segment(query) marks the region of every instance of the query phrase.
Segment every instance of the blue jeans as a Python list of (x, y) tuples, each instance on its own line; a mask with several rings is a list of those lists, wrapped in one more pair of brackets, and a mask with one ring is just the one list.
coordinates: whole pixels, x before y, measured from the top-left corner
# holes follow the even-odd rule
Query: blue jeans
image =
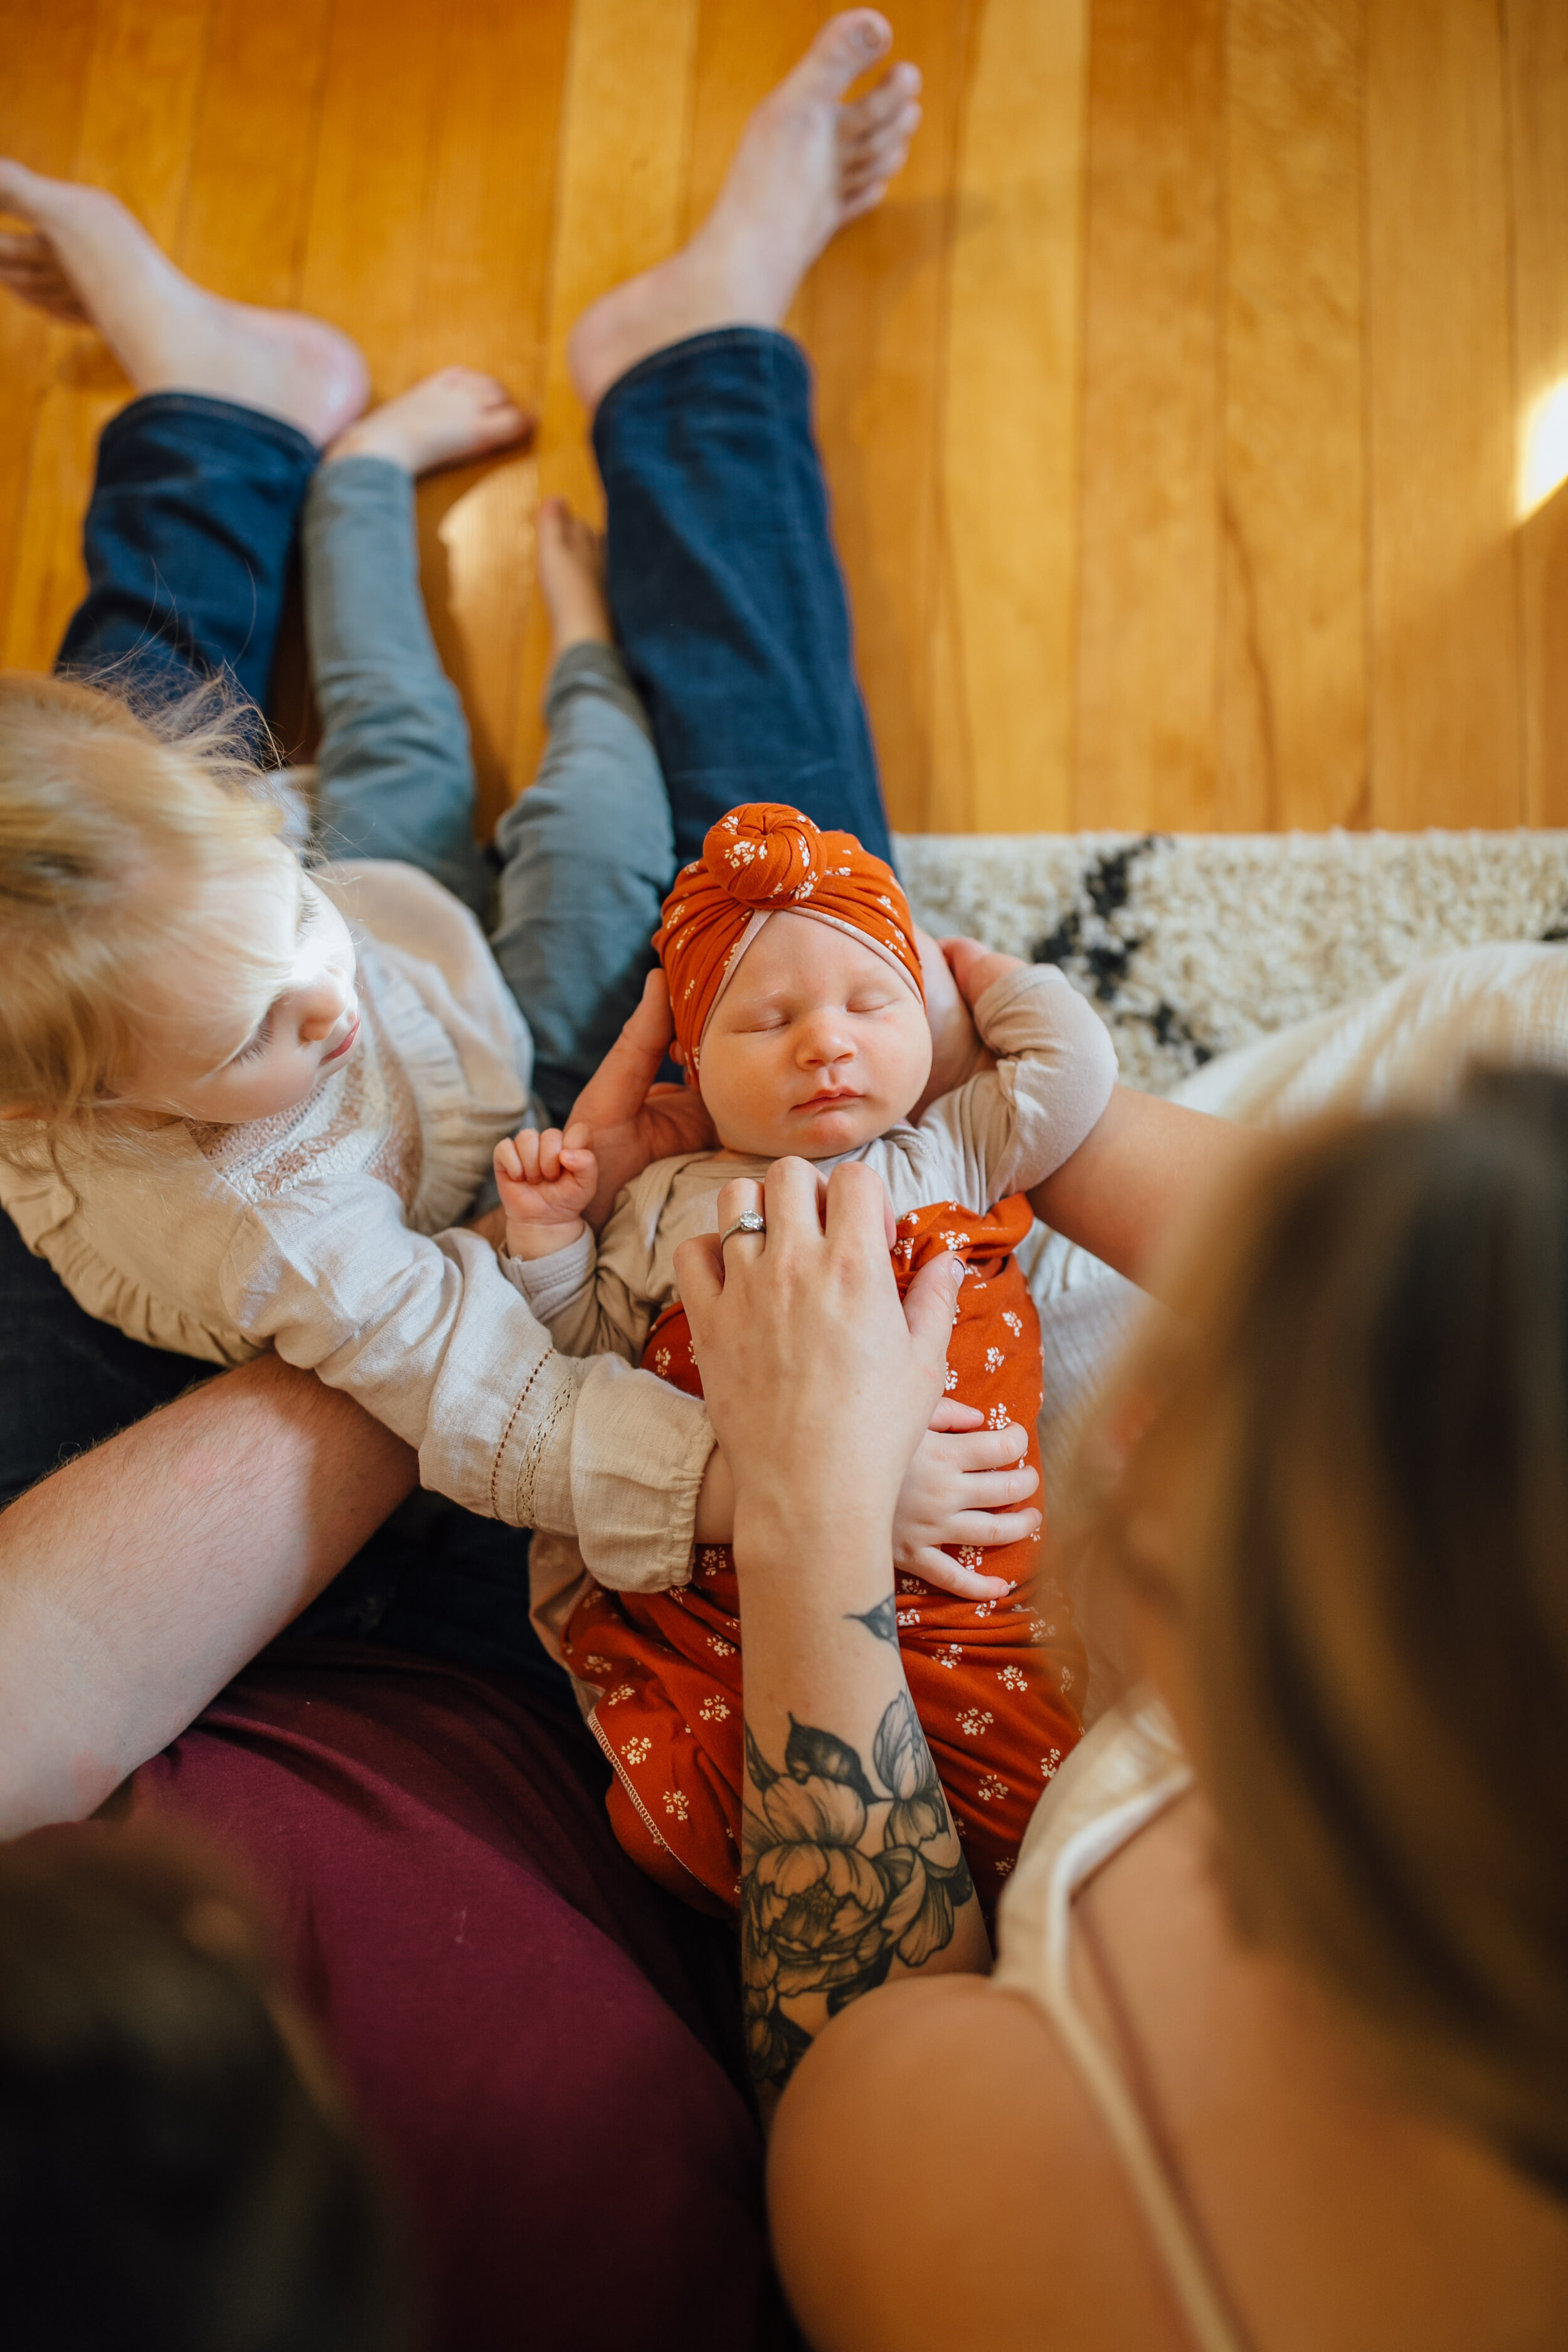
[[(611, 389), (595, 422), (595, 441), (609, 499), (609, 587), (626, 668), (647, 708), (667, 774), (675, 858), (695, 855), (709, 824), (741, 797), (784, 797), (887, 854), (888, 838), (868, 734), (853, 673), (847, 604), (828, 531), (826, 500), (810, 431), (807, 369), (786, 338), (739, 328), (656, 353)], [(89, 591), (61, 646), (61, 664), (82, 670), (120, 662), (157, 691), (178, 691), (197, 677), (226, 671), (259, 703), (266, 695), (290, 554), (318, 453), (287, 424), (235, 404), (177, 393), (137, 400), (106, 429), (85, 530)], [(189, 1360), (145, 1348), (89, 1317), (0, 1217), (0, 1502), (178, 1393), (198, 1376)], [(300, 1622), (314, 1633), (367, 1635), (558, 1684), (526, 1627), (525, 1538), (420, 1495), (405, 1504)], [(417, 794), (389, 794), (381, 829), (374, 802), (339, 775), (332, 803), (340, 849), (414, 858), (439, 872), (457, 848), (450, 792), (430, 794), (430, 833), (420, 832)], [(615, 989), (634, 989), (647, 959), (648, 874), (626, 887), (621, 939), (607, 923), (598, 946)], [(570, 913), (569, 793), (562, 789), (545, 910)], [(581, 860), (620, 863), (623, 844), (605, 832), (590, 801), (577, 830)], [(584, 1060), (584, 1037), (563, 1034), (554, 1048), (562, 1066)], [(607, 1018), (604, 994), (585, 1006), (589, 1029)]]
[(612, 385), (597, 411), (592, 437), (608, 501), (607, 566), (611, 608), (630, 677), (648, 713), (673, 811), (677, 860), (699, 856), (707, 829), (738, 802), (767, 798), (795, 804), (821, 826), (847, 829), (891, 864), (891, 848), (867, 716), (855, 676), (848, 600), (831, 540), (827, 494), (810, 425), (810, 370), (797, 345), (782, 333), (739, 326), (699, 336), (650, 356)]
[(438, 659), (420, 592), (412, 482), (383, 459), (355, 456), (318, 469), (303, 513), (304, 590), (312, 679), (323, 725), (317, 771), (317, 840), (330, 856), (400, 857), (424, 866), (493, 927), (490, 944), (534, 1039), (533, 1088), (558, 1124), (635, 1008), (674, 860), (670, 807), (645, 717), (615, 647), (586, 643), (570, 647), (553, 666), (544, 701), (551, 738), (533, 782), (502, 816), (492, 854), (473, 840), (475, 782), (464, 710)]
[(114, 664), (143, 691), (180, 694), (199, 678), (226, 671), (258, 709), (267, 705), (289, 569), (302, 500), (318, 457), (313, 444), (283, 419), (203, 395), (168, 393), (137, 399), (104, 428), (82, 540), (89, 588), (62, 640), (57, 667), (96, 672)]

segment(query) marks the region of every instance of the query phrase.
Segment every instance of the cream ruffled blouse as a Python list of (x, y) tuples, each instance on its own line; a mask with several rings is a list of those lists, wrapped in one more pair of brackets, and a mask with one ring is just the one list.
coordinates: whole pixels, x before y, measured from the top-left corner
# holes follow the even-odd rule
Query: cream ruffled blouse
[(611, 1358), (583, 1363), (561, 1357), (482, 1239), (455, 1228), (486, 1178), (496, 1141), (530, 1118), (531, 1038), (476, 921), (441, 886), (408, 866), (365, 863), (324, 867), (317, 876), (354, 931), (363, 1018), (360, 1049), (295, 1108), (238, 1127), (172, 1124), (68, 1164), (68, 1181), (45, 1163), (23, 1171), (0, 1160), (0, 1198), (31, 1249), (50, 1262), (82, 1307), (138, 1340), (217, 1364), (237, 1365), (268, 1347), (355, 1399), (419, 1452), (422, 1481), (480, 1514), (576, 1536), (586, 1559), (616, 1584), (667, 1584), (687, 1577), (696, 1494), (712, 1442), (705, 1412), (688, 1397)]

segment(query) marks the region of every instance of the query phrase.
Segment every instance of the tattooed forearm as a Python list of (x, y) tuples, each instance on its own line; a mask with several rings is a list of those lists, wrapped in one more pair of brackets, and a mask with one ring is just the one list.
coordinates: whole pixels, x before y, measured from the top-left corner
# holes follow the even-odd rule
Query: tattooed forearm
[(850, 1621), (862, 1624), (875, 1638), (897, 1645), (898, 1636), (897, 1608), (895, 1597), (890, 1594), (870, 1610), (863, 1612), (847, 1612)]
[(781, 1769), (767, 1761), (748, 1726), (745, 1748), (749, 1788), (743, 1822), (745, 1873), (742, 1911), (742, 1970), (749, 2059), (757, 2084), (781, 2088), (826, 2020), (886, 1979), (895, 1959), (917, 1969), (947, 1946), (973, 1887), (925, 1738), (907, 1693), (902, 1690), (884, 1712), (872, 1743), (870, 1775), (856, 1749), (826, 1730), (792, 1721)]

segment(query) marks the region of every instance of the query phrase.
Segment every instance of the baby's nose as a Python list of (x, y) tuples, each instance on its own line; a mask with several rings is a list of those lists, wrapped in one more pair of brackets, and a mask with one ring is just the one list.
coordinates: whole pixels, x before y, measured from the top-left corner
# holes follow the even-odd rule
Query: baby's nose
[(852, 1043), (844, 1035), (837, 1024), (826, 1017), (809, 1025), (802, 1043), (802, 1059), (810, 1064), (834, 1063), (849, 1057), (853, 1050)]

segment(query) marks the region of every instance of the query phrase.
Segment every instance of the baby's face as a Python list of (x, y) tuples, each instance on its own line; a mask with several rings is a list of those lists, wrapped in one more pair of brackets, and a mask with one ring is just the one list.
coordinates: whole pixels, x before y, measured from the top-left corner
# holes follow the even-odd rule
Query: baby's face
[(773, 915), (745, 954), (713, 1013), (700, 1047), (700, 1091), (721, 1144), (730, 1150), (770, 1160), (787, 1155), (819, 1160), (855, 1150), (903, 1119), (920, 1097), (931, 1066), (931, 1036), (923, 1006), (910, 985), (877, 952), (823, 921), (791, 912)]
[(357, 1043), (360, 1025), (353, 943), (342, 916), (282, 845), (272, 845), (213, 891), (200, 942), (161, 956), (148, 974), (148, 1001), (140, 1054), (121, 1091), (129, 1102), (202, 1122), (239, 1123), (277, 1115), (303, 1101), (327, 1070), (343, 1066)]

